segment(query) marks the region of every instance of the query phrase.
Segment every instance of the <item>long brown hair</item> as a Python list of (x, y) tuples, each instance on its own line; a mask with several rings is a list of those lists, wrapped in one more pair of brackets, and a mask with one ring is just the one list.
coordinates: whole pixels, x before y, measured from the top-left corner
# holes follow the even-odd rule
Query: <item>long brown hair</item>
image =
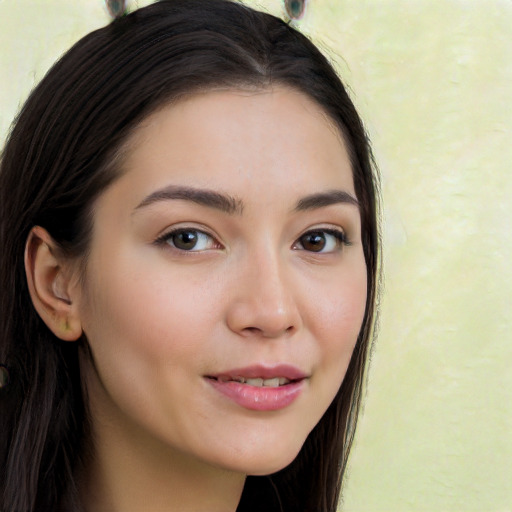
[(13, 127), (2, 156), (0, 176), (0, 361), (9, 368), (10, 384), (0, 391), (0, 488), (3, 511), (79, 510), (76, 476), (87, 452), (87, 404), (82, 395), (78, 351), (87, 349), (87, 341), (63, 343), (52, 334), (34, 310), (28, 292), (23, 263), (24, 245), (30, 229), (37, 224), (45, 228), (68, 255), (86, 257), (94, 199), (120, 174), (115, 162), (124, 142), (144, 118), (164, 104), (195, 91), (221, 87), (261, 88), (281, 83), (312, 97), (335, 123), (349, 148), (356, 194), (361, 205), (362, 239), (367, 268), (368, 290), (365, 317), (346, 376), (336, 398), (307, 439), (297, 458), (287, 468), (267, 477), (248, 477), (238, 510), (335, 512), (359, 410), (374, 316), (379, 245), (376, 206), (376, 183), (368, 141), (361, 121), (345, 89), (329, 62), (306, 37), (278, 18), (228, 0), (164, 0), (120, 18), (81, 39), (52, 68), (26, 101)]

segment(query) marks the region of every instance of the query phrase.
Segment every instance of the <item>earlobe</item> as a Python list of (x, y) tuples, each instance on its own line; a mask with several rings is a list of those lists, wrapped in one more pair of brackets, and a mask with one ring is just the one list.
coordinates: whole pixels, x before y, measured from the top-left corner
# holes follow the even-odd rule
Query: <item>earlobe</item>
[(59, 338), (66, 341), (75, 341), (82, 335), (82, 329), (76, 303), (72, 299), (72, 274), (69, 264), (60, 253), (58, 246), (46, 230), (36, 225), (30, 232), (25, 246), (25, 268), (29, 292), (34, 306), (39, 315), (51, 331)]

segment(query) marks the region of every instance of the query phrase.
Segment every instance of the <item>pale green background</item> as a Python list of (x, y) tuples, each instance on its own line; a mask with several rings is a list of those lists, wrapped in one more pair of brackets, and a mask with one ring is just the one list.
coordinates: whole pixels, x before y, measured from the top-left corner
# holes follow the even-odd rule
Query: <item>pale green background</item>
[[(512, 0), (311, 0), (308, 15), (299, 25), (327, 50), (335, 60), (367, 125), (383, 177), (385, 287), (382, 300), (380, 336), (374, 350), (364, 411), (351, 459), (342, 507), (345, 512), (421, 511), (438, 512), (479, 511), (512, 512), (512, 344), (510, 306), (512, 295), (512, 272), (509, 268), (512, 252), (512, 140)], [(108, 22), (101, 0), (0, 0), (0, 138), (3, 142), (10, 122), (30, 89), (65, 48), (87, 32)], [(264, 0), (260, 6), (282, 15), (280, 0)]]

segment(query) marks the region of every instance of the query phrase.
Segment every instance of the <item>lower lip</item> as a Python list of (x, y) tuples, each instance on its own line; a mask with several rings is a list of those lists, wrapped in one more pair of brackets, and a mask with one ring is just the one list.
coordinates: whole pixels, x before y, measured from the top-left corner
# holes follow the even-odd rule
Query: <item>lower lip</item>
[(214, 388), (222, 394), (234, 401), (237, 404), (247, 409), (258, 411), (272, 411), (282, 409), (288, 406), (297, 399), (304, 387), (303, 380), (298, 381), (277, 387), (260, 387), (248, 385), (233, 381), (224, 382), (213, 379), (207, 379)]

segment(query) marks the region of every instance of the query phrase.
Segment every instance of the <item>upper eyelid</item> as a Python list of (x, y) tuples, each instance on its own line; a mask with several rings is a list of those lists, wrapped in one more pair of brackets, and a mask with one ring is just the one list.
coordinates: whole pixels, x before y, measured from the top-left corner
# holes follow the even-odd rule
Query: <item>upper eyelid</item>
[(217, 240), (219, 238), (212, 230), (207, 227), (202, 225), (198, 225), (186, 224), (181, 225), (173, 225), (166, 228), (162, 230), (160, 234), (156, 237), (157, 239), (165, 237), (177, 232), (184, 231), (196, 231), (202, 233), (211, 237)]
[[(177, 225), (173, 225), (166, 228), (161, 231), (163, 237), (167, 234), (179, 231), (186, 231), (186, 230), (202, 232), (217, 239), (218, 235), (214, 234), (213, 230), (206, 226), (201, 224), (189, 223), (184, 223), (181, 226), (179, 222)], [(304, 229), (296, 236), (299, 237), (309, 232), (320, 231), (338, 231), (346, 234), (346, 229), (345, 229), (338, 225), (332, 224), (315, 224)]]
[(155, 238), (153, 243), (158, 244), (165, 243), (168, 238), (177, 233), (185, 231), (195, 231), (203, 234), (207, 236), (212, 239), (212, 241), (224, 247), (224, 244), (220, 241), (218, 237), (207, 230), (208, 229), (189, 226), (178, 226), (176, 227), (170, 227), (164, 230)]
[(299, 234), (297, 238), (299, 238), (310, 232), (333, 232), (333, 231), (341, 233), (347, 238), (347, 229), (335, 224), (316, 224), (305, 229)]
[[(174, 233), (182, 231), (196, 231), (202, 233), (211, 238), (221, 245), (225, 245), (222, 240), (213, 230), (206, 226), (199, 223), (197, 224), (193, 223), (180, 223), (170, 226), (165, 229), (155, 238), (155, 242), (162, 241)], [(344, 243), (350, 246), (350, 240), (346, 229), (336, 224), (321, 223), (319, 224), (314, 224), (304, 229), (293, 239), (293, 243), (295, 243), (303, 236), (311, 232), (336, 232), (342, 234)]]
[(318, 228), (311, 228), (304, 231), (298, 238), (300, 238), (310, 233), (324, 233), (332, 235), (339, 234), (343, 236), (343, 237), (347, 237), (346, 230), (343, 229), (338, 227), (320, 227)]

